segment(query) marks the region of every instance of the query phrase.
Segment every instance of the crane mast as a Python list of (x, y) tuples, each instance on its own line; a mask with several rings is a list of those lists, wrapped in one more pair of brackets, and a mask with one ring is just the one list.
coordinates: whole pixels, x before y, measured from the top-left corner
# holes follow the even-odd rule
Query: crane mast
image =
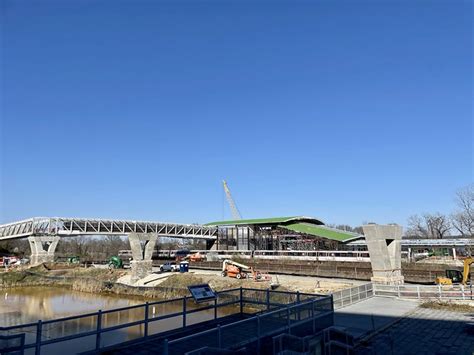
[(223, 180), (223, 186), (226, 196), (228, 202), (231, 210), (231, 213), (233, 217), (233, 219), (238, 220), (242, 219), (241, 215), (232, 197), (231, 193), (225, 180)]

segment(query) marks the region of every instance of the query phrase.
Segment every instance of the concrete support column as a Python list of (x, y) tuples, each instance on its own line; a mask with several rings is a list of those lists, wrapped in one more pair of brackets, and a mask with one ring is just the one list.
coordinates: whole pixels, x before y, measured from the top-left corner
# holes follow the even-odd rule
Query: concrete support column
[(206, 250), (217, 250), (217, 245), (216, 240), (206, 240)]
[(54, 262), (54, 253), (59, 240), (59, 236), (32, 236), (28, 238), (31, 250), (30, 263), (32, 265), (36, 265), (47, 262)]
[(401, 247), (402, 227), (396, 224), (390, 225), (385, 225), (369, 224), (363, 226), (364, 233), (370, 257), (373, 274), (371, 281), (375, 283), (379, 283), (391, 285), (399, 285), (404, 283), (404, 279), (401, 273)]
[(153, 234), (141, 234), (133, 233), (128, 236), (129, 241), (131, 248), (133, 260), (131, 262), (132, 282), (136, 282), (138, 280), (143, 278), (152, 273), (152, 258), (153, 252), (159, 235)]

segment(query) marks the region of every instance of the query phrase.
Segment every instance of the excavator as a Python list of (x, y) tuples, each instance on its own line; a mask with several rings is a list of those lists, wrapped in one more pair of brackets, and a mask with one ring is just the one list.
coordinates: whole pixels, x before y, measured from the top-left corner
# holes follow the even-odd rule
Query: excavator
[(261, 273), (260, 271), (255, 270), (251, 267), (228, 259), (224, 259), (222, 267), (222, 273), (221, 273), (223, 277), (227, 276), (239, 279), (246, 278), (252, 278), (256, 281), (271, 281), (272, 279), (270, 275)]
[(111, 269), (122, 269), (124, 265), (122, 259), (121, 259), (117, 256), (113, 256), (109, 259), (108, 264), (108, 268)]
[(474, 263), (474, 257), (469, 257), (463, 260), (464, 267), (462, 272), (458, 270), (454, 270), (452, 269), (446, 270), (446, 277), (436, 277), (435, 283), (439, 285), (446, 285), (459, 284), (466, 285), (470, 275), (470, 265)]

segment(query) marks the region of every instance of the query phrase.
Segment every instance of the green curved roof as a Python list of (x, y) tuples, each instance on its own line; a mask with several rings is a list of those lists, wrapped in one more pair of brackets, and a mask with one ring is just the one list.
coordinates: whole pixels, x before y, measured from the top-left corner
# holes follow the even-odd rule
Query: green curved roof
[(306, 223), (292, 223), (294, 224), (279, 225), (279, 227), (291, 230), (295, 232), (302, 233), (315, 236), (333, 240), (345, 243), (358, 239), (362, 238), (363, 236), (356, 233), (349, 232), (323, 226)]
[(218, 221), (205, 224), (205, 226), (218, 226), (241, 225), (250, 225), (255, 224), (253, 225), (278, 224), (284, 224), (292, 222), (294, 223), (299, 222), (306, 222), (311, 223), (315, 225), (323, 225), (324, 223), (320, 220), (312, 217), (302, 216), (295, 216), (291, 217), (281, 217), (258, 219), (248, 219), (234, 220)]
[(212, 222), (204, 225), (209, 226), (226, 226), (249, 225), (276, 225), (281, 228), (284, 228), (295, 232), (333, 240), (344, 243), (359, 239), (364, 236), (354, 233), (332, 228), (326, 227), (322, 221), (313, 217), (301, 216), (294, 216), (292, 217), (281, 217), (258, 219), (252, 219), (230, 220)]

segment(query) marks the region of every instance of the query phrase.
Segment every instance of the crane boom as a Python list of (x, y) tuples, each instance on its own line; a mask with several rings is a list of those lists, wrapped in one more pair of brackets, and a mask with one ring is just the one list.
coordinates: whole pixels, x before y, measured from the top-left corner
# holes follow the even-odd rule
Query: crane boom
[(226, 196), (228, 202), (230, 207), (233, 218), (233, 219), (238, 220), (242, 219), (241, 215), (232, 197), (231, 193), (225, 180), (223, 180), (223, 186)]

